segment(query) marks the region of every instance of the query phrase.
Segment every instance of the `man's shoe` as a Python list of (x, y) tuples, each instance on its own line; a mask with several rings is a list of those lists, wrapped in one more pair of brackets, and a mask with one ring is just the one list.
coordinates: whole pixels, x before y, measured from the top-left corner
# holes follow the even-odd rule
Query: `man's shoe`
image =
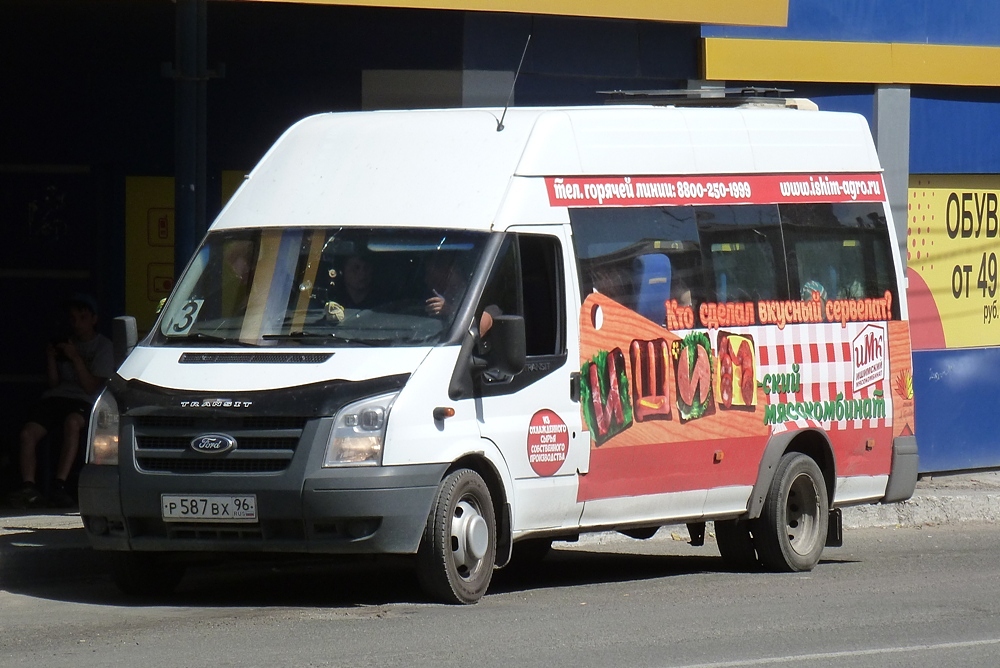
[(24, 483), (20, 489), (11, 494), (10, 499), (10, 503), (16, 508), (23, 509), (44, 507), (45, 500), (41, 492), (34, 483)]

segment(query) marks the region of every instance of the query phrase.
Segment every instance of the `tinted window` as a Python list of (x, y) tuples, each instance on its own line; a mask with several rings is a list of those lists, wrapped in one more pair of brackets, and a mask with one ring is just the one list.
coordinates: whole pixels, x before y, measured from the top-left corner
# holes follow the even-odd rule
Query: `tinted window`
[(483, 293), (477, 313), (477, 317), (487, 308), (494, 307), (502, 313), (524, 316), (526, 339), (526, 352), (528, 356), (561, 355), (565, 349), (565, 323), (563, 303), (562, 260), (559, 242), (556, 238), (540, 235), (509, 236), (504, 243)]
[(743, 205), (736, 206), (695, 207), (704, 253), (710, 268), (708, 275), (710, 283), (709, 298), (718, 302), (741, 302), (784, 298), (788, 291), (782, 261), (783, 249), (778, 214), (776, 206)]
[(694, 209), (690, 207), (661, 207), (655, 208), (571, 209), (570, 216), (578, 261), (582, 297), (598, 291), (660, 325), (665, 322), (665, 300), (676, 299), (685, 306), (700, 297), (704, 284), (698, 226)]
[(815, 290), (824, 299), (849, 299), (882, 298), (887, 290), (893, 295), (893, 317), (899, 318), (897, 291), (886, 218), (881, 204), (865, 203), (781, 205), (780, 209), (788, 251), (790, 279), (794, 295), (807, 300)]
[(783, 298), (788, 291), (783, 260), (784, 253), (777, 209), (773, 206), (742, 205), (738, 206), (664, 207), (653, 208), (574, 209), (569, 212), (578, 256), (582, 296), (598, 291), (658, 324), (665, 324), (666, 301), (675, 299), (680, 306), (696, 305), (704, 301), (720, 302)]

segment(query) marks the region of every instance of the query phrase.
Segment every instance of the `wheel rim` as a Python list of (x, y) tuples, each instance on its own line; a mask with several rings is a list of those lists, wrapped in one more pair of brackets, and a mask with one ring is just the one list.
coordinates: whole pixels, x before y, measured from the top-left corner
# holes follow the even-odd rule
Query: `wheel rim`
[(799, 555), (807, 555), (814, 550), (818, 539), (819, 517), (819, 495), (812, 477), (804, 473), (795, 478), (790, 486), (786, 503), (786, 518), (785, 527), (790, 547)]
[(456, 570), (463, 579), (469, 579), (475, 576), (481, 567), (489, 547), (489, 526), (482, 514), (475, 499), (467, 496), (462, 498), (456, 505), (452, 516), (451, 529), (451, 547)]

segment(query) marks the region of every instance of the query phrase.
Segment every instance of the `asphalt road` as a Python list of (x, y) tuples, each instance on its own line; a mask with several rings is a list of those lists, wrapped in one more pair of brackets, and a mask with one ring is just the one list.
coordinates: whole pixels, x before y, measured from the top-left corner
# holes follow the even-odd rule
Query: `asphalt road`
[(456, 607), (427, 603), (404, 564), (259, 563), (202, 567), (189, 574), (175, 597), (141, 604), (119, 595), (91, 551), (74, 548), (72, 539), (61, 549), (32, 547), (55, 537), (37, 533), (7, 538), (0, 569), (0, 666), (144, 666), (473, 666), (622, 667), (839, 666), (992, 666), (1000, 663), (1000, 526), (966, 524), (916, 529), (860, 529), (847, 532), (845, 548), (826, 550), (823, 562), (810, 574), (734, 573), (725, 569), (713, 542), (695, 549), (662, 530), (652, 541), (591, 542), (556, 551), (531, 571), (497, 573), (490, 592), (477, 606)]

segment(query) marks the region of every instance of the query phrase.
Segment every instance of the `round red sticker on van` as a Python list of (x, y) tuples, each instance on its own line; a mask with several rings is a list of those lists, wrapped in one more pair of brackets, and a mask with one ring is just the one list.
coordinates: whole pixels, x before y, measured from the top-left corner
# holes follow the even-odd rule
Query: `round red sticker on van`
[(567, 427), (557, 414), (548, 409), (542, 409), (534, 414), (530, 420), (527, 441), (527, 455), (532, 469), (540, 476), (550, 476), (555, 474), (561, 467), (567, 456), (569, 445), (569, 436)]

